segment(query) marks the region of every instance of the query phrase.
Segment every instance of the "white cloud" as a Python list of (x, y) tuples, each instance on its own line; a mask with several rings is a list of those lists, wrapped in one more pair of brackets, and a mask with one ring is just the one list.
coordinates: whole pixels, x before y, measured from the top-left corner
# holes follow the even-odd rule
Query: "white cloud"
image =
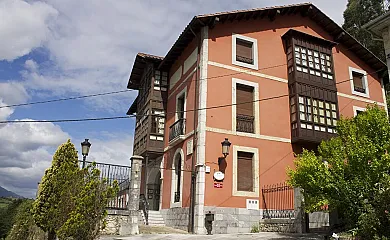
[(0, 14), (1, 18), (0, 25), (0, 32), (2, 37), (0, 39), (0, 60), (6, 60), (11, 61), (21, 56), (28, 54), (34, 48), (42, 46), (42, 43), (47, 39), (49, 32), (49, 21), (57, 15), (57, 11), (49, 5), (42, 2), (34, 2), (30, 3), (19, 0), (2, 0), (0, 3)]

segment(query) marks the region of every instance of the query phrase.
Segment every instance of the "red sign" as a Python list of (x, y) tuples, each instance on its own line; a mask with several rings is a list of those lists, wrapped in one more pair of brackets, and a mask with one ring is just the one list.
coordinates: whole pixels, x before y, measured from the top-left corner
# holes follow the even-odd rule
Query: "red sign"
[(222, 188), (223, 186), (223, 184), (221, 183), (215, 182), (214, 184), (214, 188)]

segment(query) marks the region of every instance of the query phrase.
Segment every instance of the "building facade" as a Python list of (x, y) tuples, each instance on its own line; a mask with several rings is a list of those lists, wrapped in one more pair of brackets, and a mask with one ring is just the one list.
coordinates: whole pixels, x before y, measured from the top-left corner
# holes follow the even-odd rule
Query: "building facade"
[[(263, 218), (267, 204), (262, 193), (263, 186), (282, 183), (287, 180), (286, 169), (293, 166), (294, 154), (300, 153), (303, 148), (315, 150), (321, 141), (336, 135), (337, 120), (342, 116), (350, 118), (370, 104), (377, 104), (387, 109), (382, 81), (386, 66), (352, 37), (311, 3), (195, 16), (163, 59), (148, 55), (143, 61), (153, 61), (155, 73), (146, 76), (146, 68), (141, 66), (138, 53), (129, 81), (130, 88), (141, 89), (137, 99), (129, 110), (129, 114), (137, 113), (134, 154), (142, 154), (138, 146), (146, 143), (145, 147), (149, 153), (152, 141), (160, 141), (158, 146), (163, 146), (150, 159), (159, 159), (147, 166), (143, 187), (145, 194), (154, 192), (146, 187), (153, 182), (159, 190), (159, 208), (167, 225), (187, 229), (188, 224), (195, 233), (205, 233), (205, 213), (210, 211), (215, 214), (214, 229), (219, 233), (250, 232), (251, 226)], [(162, 97), (161, 112), (154, 112), (154, 107), (149, 108), (149, 112), (142, 111), (147, 104), (140, 100), (144, 90), (140, 86), (160, 92), (152, 93)], [(150, 128), (160, 123), (159, 116), (165, 118), (163, 134), (154, 137)], [(231, 143), (229, 155), (225, 158), (221, 151), (221, 143), (226, 137)], [(168, 81), (154, 89), (155, 83), (165, 75)], [(143, 118), (153, 119), (154, 123), (143, 124)], [(147, 132), (146, 139), (139, 137), (142, 131)], [(142, 125), (149, 129), (140, 131)], [(137, 74), (148, 77), (136, 78)]]

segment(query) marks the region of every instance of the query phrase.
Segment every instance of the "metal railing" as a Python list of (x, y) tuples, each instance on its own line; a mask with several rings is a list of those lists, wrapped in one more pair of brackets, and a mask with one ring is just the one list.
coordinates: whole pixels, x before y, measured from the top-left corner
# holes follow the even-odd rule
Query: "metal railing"
[(354, 86), (354, 91), (362, 93), (366, 93), (366, 92), (365, 88), (361, 87)]
[(174, 202), (180, 202), (180, 191), (176, 192), (175, 191), (174, 198)]
[(140, 194), (140, 196), (139, 209), (142, 210), (145, 218), (145, 225), (148, 225), (148, 216), (149, 208), (149, 204), (144, 194)]
[(181, 119), (180, 119), (170, 126), (169, 131), (169, 141), (171, 141), (177, 137), (181, 135), (184, 135), (185, 127), (186, 120), (183, 118)]
[[(101, 163), (96, 163), (96, 167), (100, 172), (100, 178), (106, 180), (108, 185), (112, 186), (115, 180), (118, 184), (119, 190), (116, 197), (108, 202), (107, 208), (114, 209), (127, 209), (127, 205), (129, 197), (128, 194), (130, 182), (130, 174), (131, 166), (125, 166), (113, 164)], [(81, 169), (83, 161), (79, 159), (79, 165)], [(86, 161), (86, 166), (93, 162)]]
[(278, 218), (294, 218), (294, 188), (286, 183), (280, 183), (276, 184), (263, 186), (262, 190), (262, 194), (264, 210), (263, 218), (269, 218), (267, 219)]
[(241, 115), (237, 115), (236, 118), (236, 131), (242, 132), (253, 133), (254, 133), (254, 117), (252, 116)]

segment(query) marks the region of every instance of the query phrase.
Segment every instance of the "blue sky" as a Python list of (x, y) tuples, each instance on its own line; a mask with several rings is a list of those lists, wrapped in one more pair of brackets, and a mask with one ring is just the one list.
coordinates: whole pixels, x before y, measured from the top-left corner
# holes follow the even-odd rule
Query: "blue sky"
[[(0, 0), (0, 15), (3, 19), (0, 23), (0, 62), (0, 106), (14, 104), (124, 90), (137, 52), (143, 52), (164, 56), (178, 36), (194, 15), (214, 12), (298, 3), (302, 1), (288, 0), (196, 0), (190, 1), (178, 0), (150, 1), (118, 0), (66, 0)], [(89, 137), (92, 144), (89, 160), (127, 165), (132, 152), (134, 125), (134, 119), (95, 122), (67, 123), (42, 123), (0, 124), (0, 185), (23, 196), (30, 197), (35, 196), (36, 184), (41, 178), (45, 169), (50, 166), (52, 155), (58, 145), (70, 138), (79, 150), (80, 141)], [(63, 119), (120, 116), (124, 115), (135, 97), (137, 92), (128, 92), (113, 95), (70, 101), (0, 109), (0, 120), (45, 119)], [(315, 4), (338, 23), (342, 23), (342, 14), (346, 5), (347, 0), (313, 0)]]

